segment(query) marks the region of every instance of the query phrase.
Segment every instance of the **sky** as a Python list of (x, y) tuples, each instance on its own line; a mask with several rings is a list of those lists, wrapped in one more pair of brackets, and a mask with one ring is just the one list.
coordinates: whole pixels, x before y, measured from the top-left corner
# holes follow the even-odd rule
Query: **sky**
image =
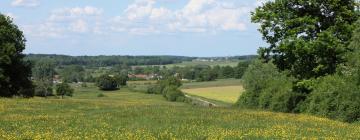
[(230, 56), (256, 54), (258, 48), (266, 45), (262, 39), (260, 33), (257, 31), (258, 25), (251, 23), (250, 13), (263, 2), (256, 0), (0, 0), (0, 13), (10, 16), (24, 33), (27, 40), (25, 53), (46, 54), (85, 55), (168, 55), (191, 56)]

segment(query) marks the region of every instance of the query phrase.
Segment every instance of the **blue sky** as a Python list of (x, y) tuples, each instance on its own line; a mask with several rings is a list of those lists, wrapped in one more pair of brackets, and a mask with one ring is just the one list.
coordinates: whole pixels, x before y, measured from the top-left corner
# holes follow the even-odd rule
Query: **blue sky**
[(262, 2), (255, 0), (50, 0), (0, 0), (0, 12), (13, 18), (15, 22), (24, 32), (27, 39), (27, 46), (25, 53), (61, 54), (72, 55), (170, 55), (193, 56), (230, 56), (239, 55), (256, 54), (257, 48), (266, 45), (257, 30), (257, 25), (250, 23), (250, 12)]

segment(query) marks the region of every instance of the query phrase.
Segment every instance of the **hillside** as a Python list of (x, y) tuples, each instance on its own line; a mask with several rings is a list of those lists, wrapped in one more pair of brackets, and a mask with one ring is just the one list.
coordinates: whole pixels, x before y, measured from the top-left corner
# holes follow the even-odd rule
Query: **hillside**
[[(260, 138), (265, 139), (309, 139), (313, 138), (328, 139), (355, 139), (360, 137), (360, 124), (348, 124), (331, 120), (304, 115), (300, 115), (243, 110), (228, 108), (208, 108), (196, 107), (183, 103), (174, 103), (165, 101), (162, 96), (131, 92), (126, 89), (120, 91), (106, 92), (102, 92), (93, 87), (88, 88), (77, 88), (73, 98), (61, 99), (45, 99), (41, 98), (25, 99), (0, 99), (0, 139), (84, 139), (88, 138), (93, 139), (129, 139), (133, 140), (140, 139), (256, 139)], [(104, 93), (105, 97), (97, 97), (100, 93)]]

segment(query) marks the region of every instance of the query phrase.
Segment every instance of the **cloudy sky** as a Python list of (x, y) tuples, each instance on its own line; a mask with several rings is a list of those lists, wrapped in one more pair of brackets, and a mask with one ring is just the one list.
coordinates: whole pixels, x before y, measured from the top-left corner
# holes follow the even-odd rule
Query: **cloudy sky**
[(229, 56), (236, 55), (255, 54), (258, 47), (266, 45), (257, 31), (257, 25), (250, 23), (250, 12), (262, 2), (255, 0), (0, 0), (0, 12), (13, 18), (15, 22), (24, 32), (27, 39), (27, 46), (26, 53), (64, 54), (71, 55), (171, 55), (194, 56)]

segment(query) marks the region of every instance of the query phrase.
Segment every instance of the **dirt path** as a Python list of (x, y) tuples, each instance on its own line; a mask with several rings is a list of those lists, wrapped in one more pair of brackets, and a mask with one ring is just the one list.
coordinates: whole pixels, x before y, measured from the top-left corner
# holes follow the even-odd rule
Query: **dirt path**
[(185, 97), (192, 99), (192, 103), (193, 105), (197, 105), (207, 107), (220, 107), (214, 103), (212, 103), (210, 102), (197, 97), (195, 97), (185, 94)]

